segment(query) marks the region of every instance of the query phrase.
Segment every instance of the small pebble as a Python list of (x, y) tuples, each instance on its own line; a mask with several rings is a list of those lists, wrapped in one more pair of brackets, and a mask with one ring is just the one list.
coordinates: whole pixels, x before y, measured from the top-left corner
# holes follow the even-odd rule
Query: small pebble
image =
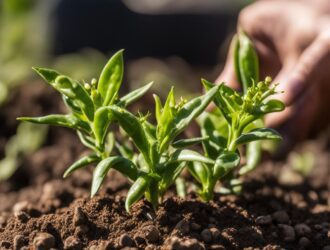
[(212, 235), (213, 242), (214, 241), (218, 241), (220, 238), (221, 233), (220, 232), (217, 228), (211, 228), (209, 229)]
[(81, 207), (75, 207), (73, 219), (73, 223), (75, 227), (76, 226), (82, 225), (86, 223), (86, 216), (82, 210)]
[(212, 234), (210, 230), (209, 229), (205, 229), (200, 233), (202, 234), (200, 234), (203, 241), (207, 243), (210, 243), (212, 240)]
[(34, 237), (33, 241), (33, 245), (36, 249), (37, 250), (43, 250), (53, 248), (55, 244), (55, 240), (54, 236), (48, 233), (47, 233), (41, 232), (43, 233), (39, 233)]
[(69, 236), (69, 237), (65, 239), (64, 244), (64, 249), (67, 250), (78, 250), (82, 249), (82, 245), (79, 239), (74, 236)]
[(169, 246), (168, 250), (205, 250), (205, 246), (195, 239), (181, 239), (175, 236), (174, 237), (170, 237), (169, 240), (168, 246)]
[(300, 248), (305, 249), (309, 247), (311, 243), (311, 242), (308, 238), (304, 237), (303, 237), (301, 238), (300, 238), (298, 243), (300, 247)]
[(0, 249), (5, 248), (5, 249), (9, 249), (11, 245), (12, 244), (8, 241), (4, 240), (0, 242), (0, 246), (1, 248)]
[(16, 203), (13, 207), (13, 209), (12, 209), (14, 213), (22, 211), (27, 212), (29, 204), (27, 201), (23, 201)]
[(192, 223), (191, 222), (190, 227), (193, 231), (200, 231), (201, 229), (201, 225), (200, 225), (196, 223)]
[(301, 237), (302, 236), (309, 236), (307, 235), (311, 234), (312, 230), (311, 229), (308, 225), (301, 223), (302, 224), (298, 224), (294, 226), (295, 231), (297, 235)]
[(282, 211), (278, 211), (274, 213), (273, 212), (273, 217), (274, 221), (275, 221), (279, 224), (284, 224), (289, 223), (289, 217), (287, 213), (285, 211), (281, 210)]
[(119, 245), (122, 247), (132, 247), (134, 244), (134, 242), (132, 238), (127, 234), (123, 234), (123, 236), (122, 234), (119, 240)]
[(19, 212), (15, 212), (14, 215), (17, 219), (23, 223), (26, 223), (30, 218), (30, 217), (27, 213), (22, 211), (17, 211)]
[(13, 249), (16, 250), (20, 250), (22, 246), (23, 247), (24, 245), (24, 236), (22, 235), (16, 235), (13, 240)]
[(190, 227), (189, 222), (184, 219), (183, 219), (177, 223), (173, 231), (175, 232), (173, 233), (178, 233), (184, 235), (188, 234), (190, 231)]
[(85, 225), (79, 225), (81, 226), (77, 226), (75, 229), (75, 235), (80, 236), (84, 235), (85, 234), (89, 231), (89, 228)]
[(226, 249), (223, 245), (219, 245), (215, 244), (217, 245), (212, 245), (208, 248), (211, 250), (226, 250)]
[(322, 230), (322, 226), (318, 224), (316, 224), (315, 226), (314, 224), (314, 229), (318, 230)]
[(158, 248), (154, 245), (149, 244), (149, 245), (146, 246), (145, 250), (155, 250)]
[(145, 241), (144, 237), (139, 233), (136, 233), (133, 238), (137, 246), (138, 245), (143, 244)]
[(145, 236), (148, 243), (154, 243), (158, 241), (159, 237), (160, 234), (158, 229), (154, 226), (150, 225), (152, 226), (149, 226), (144, 229), (145, 231)]
[(282, 237), (283, 235), (283, 240), (287, 242), (293, 242), (295, 239), (295, 231), (293, 227), (288, 225), (283, 224), (279, 224), (278, 226), (281, 231)]
[(260, 216), (256, 218), (256, 224), (261, 225), (268, 225), (272, 223), (272, 217), (270, 215), (266, 215), (264, 216)]

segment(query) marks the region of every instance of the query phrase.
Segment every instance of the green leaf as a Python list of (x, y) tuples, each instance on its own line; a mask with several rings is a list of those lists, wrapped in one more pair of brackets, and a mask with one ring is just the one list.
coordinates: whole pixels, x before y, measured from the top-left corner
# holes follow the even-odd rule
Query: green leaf
[[(159, 121), (157, 125), (157, 139), (159, 140), (160, 144), (160, 152), (162, 152), (169, 142), (169, 136), (170, 132), (173, 128), (174, 124), (175, 110), (175, 105), (176, 105), (175, 101), (174, 92), (174, 88), (172, 87), (167, 97), (167, 99), (163, 108), (161, 112), (159, 113), (161, 113)], [(157, 101), (156, 103), (156, 108), (159, 109), (159, 106), (157, 106)], [(156, 114), (160, 112), (156, 110)]]
[(82, 114), (82, 110), (81, 109), (75, 101), (64, 95), (62, 95), (62, 98), (65, 104), (69, 109), (75, 113), (80, 114)]
[(259, 128), (252, 130), (247, 133), (245, 133), (238, 137), (235, 142), (237, 144), (235, 145), (244, 144), (252, 141), (263, 140), (280, 140), (282, 139), (279, 133), (272, 129), (268, 128)]
[(206, 165), (201, 163), (202, 162), (193, 162), (189, 164), (188, 163), (188, 167), (189, 171), (195, 179), (199, 182), (204, 186), (207, 184), (208, 180), (209, 171), (207, 166)]
[(157, 123), (161, 123), (160, 122), (162, 115), (162, 111), (163, 107), (160, 99), (159, 96), (158, 97), (155, 93), (153, 96), (155, 101), (155, 114)]
[(32, 69), (36, 71), (41, 77), (49, 83), (51, 84), (54, 83), (56, 78), (61, 75), (60, 73), (56, 71), (51, 69), (43, 68), (33, 67)]
[(102, 147), (104, 144), (105, 138), (108, 128), (110, 124), (114, 119), (112, 111), (109, 106), (98, 108), (95, 114), (93, 125), (93, 130), (95, 135), (96, 143), (98, 147)]
[(74, 115), (70, 115), (52, 114), (54, 115), (50, 115), (41, 117), (21, 117), (17, 118), (17, 120), (30, 122), (40, 124), (45, 124), (59, 126), (66, 127), (74, 129), (80, 129), (86, 131), (88, 134), (91, 130), (89, 124), (85, 122), (80, 120), (76, 117)]
[(125, 107), (142, 97), (151, 87), (153, 84), (153, 82), (151, 82), (146, 85), (139, 88), (133, 91), (132, 91), (120, 99), (119, 103), (118, 104), (119, 106), (123, 106)]
[(122, 82), (124, 69), (123, 68), (123, 50), (120, 50), (110, 58), (110, 59), (103, 69), (99, 78), (98, 89), (98, 90), (101, 95), (103, 99), (103, 106), (110, 105), (112, 104), (115, 99), (115, 96), (118, 92)]
[(140, 175), (131, 187), (128, 192), (125, 204), (125, 208), (128, 213), (130, 211), (130, 207), (142, 197), (145, 191), (146, 191), (151, 180), (149, 176), (145, 174), (141, 174), (143, 175)]
[(62, 75), (57, 77), (53, 83), (50, 83), (54, 88), (64, 95), (68, 97), (74, 101), (81, 109), (86, 116), (90, 121), (93, 121), (94, 115), (94, 106), (93, 102), (88, 93), (78, 82), (74, 81), (68, 77)]
[(172, 146), (176, 148), (183, 148), (195, 145), (196, 144), (203, 142), (209, 139), (208, 135), (203, 137), (199, 137), (186, 139), (181, 139), (176, 141), (172, 143)]
[(214, 161), (211, 159), (200, 154), (199, 153), (192, 150), (184, 149), (185, 150), (179, 149), (172, 154), (170, 159), (169, 162), (180, 162), (182, 161), (193, 162), (195, 161), (204, 163), (209, 164), (214, 164)]
[(226, 147), (227, 141), (223, 136), (219, 135), (219, 134), (210, 116), (208, 116), (203, 119), (201, 127), (201, 132), (202, 136), (206, 136), (210, 139), (208, 140), (203, 141), (203, 148), (206, 156), (209, 157), (213, 159), (217, 158), (220, 152)]
[(78, 130), (77, 129), (77, 134), (82, 144), (91, 149), (94, 151), (96, 151), (97, 150), (95, 146), (95, 142), (92, 137)]
[(119, 156), (115, 156), (113, 157), (109, 157), (101, 161), (96, 167), (93, 174), (92, 186), (91, 193), (91, 197), (92, 197), (96, 194), (100, 187), (105, 177), (110, 169), (113, 168), (120, 172), (124, 175), (128, 177), (132, 180), (135, 180), (137, 177), (137, 171), (136, 167), (133, 162), (125, 158)]
[(149, 155), (149, 151), (150, 147), (149, 142), (147, 138), (147, 136), (139, 119), (131, 113), (128, 111), (122, 108), (120, 108), (116, 106), (109, 106), (109, 107), (112, 111), (114, 117), (124, 131), (128, 134), (144, 157), (149, 166), (152, 166), (151, 161)]
[(185, 129), (190, 123), (190, 122), (202, 113), (213, 99), (219, 90), (220, 86), (213, 86), (207, 93), (202, 96), (197, 97), (191, 100), (185, 104), (183, 106), (179, 111), (176, 117), (175, 118), (175, 125), (174, 136), (172, 137), (175, 137)]
[(91, 164), (96, 162), (100, 161), (100, 159), (97, 155), (93, 153), (93, 154), (86, 156), (85, 156), (74, 163), (66, 170), (63, 176), (63, 178), (65, 178), (69, 176), (71, 174), (76, 170)]
[(223, 177), (230, 172), (233, 168), (237, 167), (240, 161), (240, 157), (238, 154), (234, 152), (230, 152), (226, 151), (227, 152), (223, 152), (217, 159), (214, 166), (214, 171), (213, 175), (217, 180)]
[(253, 114), (256, 115), (263, 115), (268, 113), (277, 112), (283, 111), (285, 108), (285, 104), (279, 100), (273, 99), (264, 103), (255, 109), (253, 109)]
[(232, 40), (230, 45), (230, 49), (233, 53), (234, 60), (234, 64), (235, 74), (238, 81), (242, 86), (242, 81), (240, 73), (239, 64), (239, 45), (238, 36), (239, 35), (235, 34)]
[(159, 189), (161, 194), (165, 193), (168, 188), (175, 180), (180, 174), (186, 165), (186, 163), (184, 162), (179, 163), (177, 162), (173, 162), (175, 163), (170, 163), (163, 166), (164, 167), (160, 170), (161, 172), (161, 180), (159, 184)]
[(239, 174), (242, 175), (244, 175), (254, 170), (257, 166), (260, 161), (261, 157), (261, 141), (254, 141), (247, 144), (246, 155), (246, 165), (245, 165), (239, 170)]
[[(230, 111), (227, 107), (227, 106), (222, 97), (219, 90), (217, 94), (215, 95), (214, 100), (213, 100), (215, 104), (219, 109), (229, 124), (231, 123)], [(205, 89), (206, 90), (208, 91), (215, 86), (216, 86), (215, 84), (208, 81), (204, 79), (201, 79), (202, 83)], [(221, 83), (220, 86), (224, 85), (224, 83)]]
[[(94, 104), (86, 90), (77, 82), (64, 75), (61, 75), (56, 71), (50, 69), (42, 68), (32, 68), (43, 78), (54, 88), (62, 94), (66, 96), (71, 99), (72, 99), (70, 104), (65, 100), (68, 106), (69, 104), (72, 109), (74, 103), (79, 106), (88, 119), (91, 121), (93, 120), (94, 110)], [(72, 106), (70, 105), (72, 102)]]
[(252, 86), (253, 82), (255, 82), (255, 83), (259, 81), (259, 65), (258, 56), (252, 42), (247, 35), (243, 32), (239, 32), (238, 35), (239, 44), (238, 55), (238, 60), (240, 77), (242, 82), (241, 83), (243, 87), (243, 88), (245, 94), (247, 92), (247, 88)]

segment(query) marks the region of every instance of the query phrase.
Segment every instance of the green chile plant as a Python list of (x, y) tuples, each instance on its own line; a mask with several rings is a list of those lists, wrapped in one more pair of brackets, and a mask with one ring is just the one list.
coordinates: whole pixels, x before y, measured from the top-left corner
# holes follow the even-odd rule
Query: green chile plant
[[(128, 192), (125, 205), (127, 212), (132, 205), (144, 196), (152, 205), (156, 209), (165, 192), (176, 179), (184, 168), (187, 162), (194, 162), (213, 163), (213, 160), (203, 156), (197, 152), (186, 148), (192, 145), (208, 139), (208, 137), (181, 139), (175, 140), (197, 116), (199, 116), (212, 101), (218, 91), (220, 86), (214, 86), (202, 96), (199, 96), (188, 101), (182, 99), (177, 103), (174, 96), (174, 88), (171, 89), (163, 106), (158, 96), (154, 94), (155, 104), (155, 117), (158, 124), (154, 125), (148, 121), (149, 114), (145, 115), (135, 115), (123, 108), (113, 105), (104, 107), (104, 122), (108, 119), (117, 122), (133, 142), (137, 151), (137, 158), (128, 148), (121, 145), (118, 147), (125, 157), (117, 157), (113, 159), (121, 159), (120, 171), (134, 182)], [(113, 165), (112, 159), (113, 158), (106, 158), (97, 165), (93, 176), (92, 191), (92, 196), (96, 193), (101, 185), (104, 178)]]
[(75, 130), (83, 144), (92, 150), (92, 153), (82, 158), (70, 166), (63, 175), (66, 177), (76, 170), (91, 164), (97, 164), (103, 160), (110, 158), (115, 162), (113, 168), (119, 168), (121, 158), (111, 158), (110, 154), (115, 143), (113, 133), (107, 131), (112, 120), (104, 116), (105, 107), (112, 105), (119, 107), (125, 107), (141, 97), (147, 92), (152, 85), (152, 82), (142, 87), (135, 90), (120, 98), (118, 94), (123, 78), (123, 51), (121, 50), (112, 56), (103, 69), (98, 80), (92, 79), (91, 84), (79, 82), (59, 73), (55, 70), (43, 68), (33, 68), (47, 83), (61, 94), (64, 102), (68, 108), (69, 114), (55, 114), (39, 117), (20, 117), (18, 120), (40, 124), (44, 124), (67, 127)]
[[(212, 199), (215, 186), (218, 180), (228, 184), (229, 188), (222, 188), (222, 192), (240, 192), (241, 188), (241, 182), (240, 177), (255, 169), (259, 162), (261, 157), (261, 140), (277, 140), (281, 139), (280, 135), (275, 131), (264, 127), (263, 117), (268, 113), (282, 111), (285, 107), (281, 101), (274, 99), (269, 99), (272, 95), (277, 94), (276, 89), (277, 84), (271, 86), (271, 78), (267, 77), (264, 81), (259, 81), (259, 64), (257, 55), (252, 43), (244, 32), (239, 32), (234, 38), (231, 47), (234, 52), (234, 66), (237, 78), (243, 89), (242, 95), (222, 83), (218, 93), (214, 101), (218, 109), (211, 113), (205, 113), (199, 120), (202, 136), (206, 136), (210, 139), (202, 142), (205, 156), (214, 160), (216, 164), (211, 164), (195, 162), (189, 164), (189, 168), (190, 172), (199, 183), (198, 192), (202, 199), (207, 200)], [(239, 167), (241, 157), (238, 148), (246, 143), (246, 165), (242, 166), (236, 174), (235, 170)], [(205, 89), (210, 89), (214, 84), (202, 79)]]

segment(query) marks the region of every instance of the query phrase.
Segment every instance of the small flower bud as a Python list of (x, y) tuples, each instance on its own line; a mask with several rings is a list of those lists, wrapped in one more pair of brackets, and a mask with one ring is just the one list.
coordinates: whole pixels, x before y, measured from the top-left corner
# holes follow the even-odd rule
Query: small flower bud
[(92, 86), (96, 86), (97, 82), (97, 81), (94, 77), (91, 81)]
[(90, 90), (91, 88), (91, 87), (88, 83), (84, 83), (84, 87), (86, 90)]
[(269, 76), (268, 75), (265, 79), (265, 83), (268, 84), (270, 84), (272, 82), (272, 78)]

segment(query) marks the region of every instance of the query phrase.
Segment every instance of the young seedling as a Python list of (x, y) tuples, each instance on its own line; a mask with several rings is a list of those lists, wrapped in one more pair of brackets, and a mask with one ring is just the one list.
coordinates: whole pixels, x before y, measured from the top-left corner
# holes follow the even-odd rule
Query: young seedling
[[(261, 140), (277, 140), (281, 139), (280, 135), (275, 131), (268, 128), (264, 128), (263, 119), (264, 115), (268, 113), (283, 111), (284, 105), (281, 101), (274, 99), (268, 100), (272, 95), (276, 94), (276, 85), (271, 86), (271, 78), (268, 77), (263, 81), (258, 82), (259, 76), (259, 69), (258, 58), (252, 43), (244, 33), (241, 32), (233, 38), (232, 49), (234, 49), (234, 59), (236, 75), (243, 89), (243, 94), (240, 94), (222, 83), (219, 92), (216, 96), (214, 101), (219, 110), (212, 114), (204, 114), (200, 122), (202, 136), (208, 136), (209, 140), (203, 141), (203, 145), (205, 156), (215, 160), (215, 165), (195, 162), (189, 165), (189, 170), (194, 177), (200, 184), (198, 191), (202, 199), (209, 200), (213, 198), (214, 187), (218, 180), (228, 182), (230, 189), (224, 191), (239, 192), (241, 187), (241, 181), (237, 178), (255, 169), (260, 160), (261, 154)], [(240, 168), (238, 174), (233, 171), (240, 165), (240, 154), (238, 147), (245, 144), (247, 145), (246, 156), (247, 164)], [(209, 89), (215, 85), (203, 79), (204, 88)]]
[[(168, 188), (175, 180), (187, 163), (194, 161), (212, 164), (214, 161), (205, 157), (194, 151), (185, 148), (191, 145), (198, 143), (207, 139), (207, 137), (199, 138), (175, 140), (180, 133), (189, 125), (191, 121), (201, 114), (219, 91), (220, 86), (213, 86), (206, 94), (195, 98), (189, 101), (182, 100), (177, 104), (174, 95), (174, 89), (172, 88), (168, 95), (166, 102), (163, 106), (158, 96), (154, 94), (155, 102), (155, 115), (157, 122), (157, 126), (153, 125), (147, 121), (149, 115), (143, 116), (136, 116), (123, 108), (113, 105), (104, 107), (103, 122), (109, 119), (118, 122), (120, 126), (127, 134), (133, 142), (138, 152), (138, 157), (129, 157), (122, 161), (125, 165), (125, 171), (120, 171), (125, 175), (129, 177), (134, 182), (128, 192), (125, 207), (128, 212), (132, 204), (141, 199), (143, 195), (149, 200), (155, 209), (156, 209), (163, 195)], [(109, 157), (100, 162), (96, 168), (93, 178), (92, 191), (92, 196), (96, 193), (108, 171), (112, 167), (114, 158)]]
[(64, 102), (70, 111), (68, 114), (54, 114), (41, 117), (20, 117), (18, 120), (41, 124), (46, 124), (67, 127), (75, 130), (83, 144), (92, 150), (91, 154), (80, 159), (69, 167), (63, 175), (66, 177), (76, 170), (91, 164), (97, 164), (103, 160), (111, 158), (114, 165), (113, 168), (125, 171), (125, 166), (126, 160), (121, 157), (116, 157), (112, 158), (110, 156), (114, 142), (113, 134), (108, 132), (108, 128), (111, 122), (110, 117), (103, 117), (105, 107), (112, 105), (116, 107), (125, 107), (144, 95), (152, 85), (151, 83), (133, 91), (119, 99), (118, 93), (123, 79), (123, 51), (121, 50), (111, 57), (103, 69), (98, 80), (94, 79), (89, 83), (81, 83), (66, 76), (54, 70), (43, 68), (33, 68), (47, 83), (61, 94)]

